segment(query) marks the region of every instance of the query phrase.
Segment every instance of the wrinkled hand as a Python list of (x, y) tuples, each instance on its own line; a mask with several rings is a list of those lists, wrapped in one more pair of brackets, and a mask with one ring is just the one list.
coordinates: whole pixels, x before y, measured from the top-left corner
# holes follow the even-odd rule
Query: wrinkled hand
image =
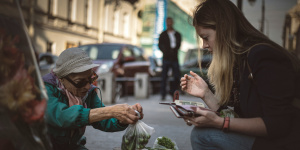
[(202, 100), (205, 96), (205, 95), (209, 90), (207, 83), (198, 75), (195, 73), (191, 71), (190, 70), (190, 74), (193, 76), (189, 76), (186, 74), (181, 78), (181, 82), (180, 85), (183, 91), (184, 91), (191, 95), (202, 98)]
[(222, 128), (223, 121), (224, 119), (220, 117), (214, 112), (205, 110), (201, 110), (200, 108), (197, 108), (196, 113), (200, 115), (199, 117), (184, 117), (184, 119), (187, 123), (189, 125), (193, 125), (199, 127), (207, 127)]
[(140, 114), (140, 120), (143, 119), (144, 113), (143, 115), (143, 110), (142, 106), (138, 103), (137, 103), (131, 107), (133, 108), (133, 109), (138, 111)]
[[(139, 118), (136, 113), (134, 107), (127, 104), (118, 104), (111, 107), (113, 107), (112, 111), (113, 115), (114, 118), (118, 119), (120, 123), (125, 124), (135, 124), (139, 119)], [(141, 106), (136, 106), (137, 104), (133, 106), (136, 108), (137, 108), (138, 111), (141, 110)]]

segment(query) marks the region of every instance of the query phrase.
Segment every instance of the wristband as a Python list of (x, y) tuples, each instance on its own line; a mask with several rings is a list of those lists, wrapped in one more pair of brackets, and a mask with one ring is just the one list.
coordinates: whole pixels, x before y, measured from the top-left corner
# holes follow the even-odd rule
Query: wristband
[(222, 131), (225, 132), (229, 132), (229, 129), (230, 117), (225, 117), (224, 120)]

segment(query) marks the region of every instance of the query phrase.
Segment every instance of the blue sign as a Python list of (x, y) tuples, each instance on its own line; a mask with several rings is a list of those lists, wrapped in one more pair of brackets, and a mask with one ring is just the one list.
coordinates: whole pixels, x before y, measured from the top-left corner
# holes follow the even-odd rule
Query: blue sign
[(157, 0), (156, 7), (156, 12), (155, 25), (153, 39), (153, 56), (156, 57), (160, 57), (162, 56), (157, 56), (157, 51), (160, 51), (158, 46), (159, 36), (166, 28), (167, 9), (167, 0)]

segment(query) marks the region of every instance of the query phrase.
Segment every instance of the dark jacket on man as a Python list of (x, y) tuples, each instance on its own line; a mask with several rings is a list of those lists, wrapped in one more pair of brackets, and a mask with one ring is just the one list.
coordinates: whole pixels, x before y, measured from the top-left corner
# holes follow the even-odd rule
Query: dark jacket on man
[(180, 47), (181, 43), (181, 37), (180, 33), (174, 30), (175, 32), (176, 43), (176, 47), (172, 49), (170, 45), (170, 40), (167, 31), (167, 29), (160, 34), (159, 41), (159, 47), (163, 54), (163, 60), (172, 61), (178, 61), (178, 51)]

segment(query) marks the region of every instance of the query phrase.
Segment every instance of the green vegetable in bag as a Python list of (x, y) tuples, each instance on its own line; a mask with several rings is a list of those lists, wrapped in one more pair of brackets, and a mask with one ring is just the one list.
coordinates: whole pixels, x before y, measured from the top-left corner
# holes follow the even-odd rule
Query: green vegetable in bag
[(129, 125), (129, 126), (126, 131), (122, 138), (122, 142), (121, 149), (124, 150), (133, 150), (146, 148), (145, 147), (151, 137), (151, 135), (154, 131), (154, 128), (151, 127), (147, 125), (143, 122), (139, 120), (136, 124), (132, 125)]
[(172, 149), (173, 150), (175, 145), (171, 140), (171, 139), (168, 138), (163, 136), (163, 137), (158, 139), (158, 144), (167, 148), (168, 149)]

